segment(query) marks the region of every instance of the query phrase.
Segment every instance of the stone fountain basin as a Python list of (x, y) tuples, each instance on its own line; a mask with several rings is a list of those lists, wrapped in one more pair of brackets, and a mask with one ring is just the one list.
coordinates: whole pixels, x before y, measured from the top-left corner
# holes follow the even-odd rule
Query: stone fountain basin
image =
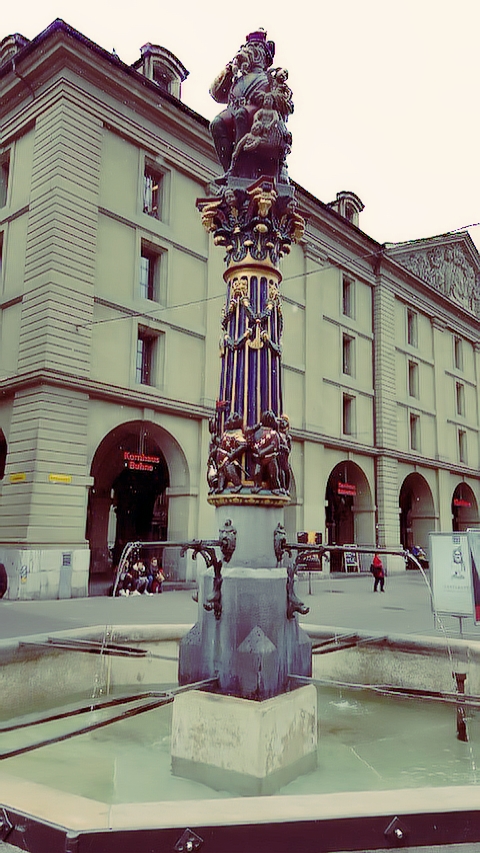
[[(122, 833), (122, 852), (130, 849), (125, 838), (136, 851), (151, 850), (152, 837), (157, 845), (161, 836), (172, 850), (187, 827), (209, 840), (208, 851), (260, 851), (271, 845), (286, 851), (296, 848), (301, 831), (302, 848), (308, 851), (387, 849), (397, 845), (454, 843), (480, 841), (480, 812), (477, 788), (473, 785), (409, 788), (400, 786), (393, 790), (345, 791), (317, 794), (191, 799), (145, 802), (107, 803), (65, 792), (11, 774), (0, 765), (0, 802), (15, 827), (6, 840), (23, 847), (29, 831), (33, 839), (26, 848), (34, 852), (46, 850), (66, 850), (65, 838), (78, 835), (76, 850), (109, 851), (105, 838), (116, 838), (116, 850)], [(79, 629), (0, 642), (0, 683), (3, 719), (14, 718), (32, 708), (43, 709), (61, 704), (67, 695), (102, 696), (132, 688), (139, 692), (154, 684), (175, 684), (177, 675), (178, 643), (191, 625), (109, 627), (109, 637), (116, 642), (148, 649), (158, 656), (135, 659), (93, 655), (44, 647), (49, 637), (100, 641), (104, 637), (105, 627)], [(388, 684), (404, 688), (453, 692), (452, 671), (467, 672), (466, 689), (469, 695), (480, 696), (480, 642), (437, 638), (356, 634), (356, 645), (314, 656), (314, 678), (354, 684)], [(315, 645), (336, 636), (341, 646), (341, 632), (329, 627), (304, 625)], [(51, 834), (46, 847), (34, 840), (48, 830)], [(400, 824), (403, 840), (391, 834)]]

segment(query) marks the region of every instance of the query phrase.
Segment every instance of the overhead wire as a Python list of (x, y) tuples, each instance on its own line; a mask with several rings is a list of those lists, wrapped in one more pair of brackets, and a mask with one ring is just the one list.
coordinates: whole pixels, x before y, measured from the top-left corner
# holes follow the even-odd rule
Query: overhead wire
[[(141, 317), (154, 317), (163, 312), (205, 304), (216, 299), (225, 298), (225, 292), (196, 300), (192, 300), (174, 305), (164, 305), (150, 311), (132, 311), (126, 308), (111, 306), (113, 310), (122, 312), (120, 316), (111, 317), (74, 324), (77, 331), (82, 328), (86, 328), (102, 324)], [(325, 263), (312, 259), (314, 263), (318, 263), (318, 268), (283, 277), (282, 281), (286, 282), (316, 274), (335, 268), (342, 267), (341, 260)], [(378, 248), (365, 254), (356, 256), (353, 260), (354, 263), (379, 256), (382, 252), (397, 244), (381, 243)], [(446, 236), (480, 226), (480, 222), (454, 228), (443, 234), (418, 239), (425, 240)], [(413, 239), (412, 243), (417, 242)], [(327, 256), (326, 261), (330, 260)]]

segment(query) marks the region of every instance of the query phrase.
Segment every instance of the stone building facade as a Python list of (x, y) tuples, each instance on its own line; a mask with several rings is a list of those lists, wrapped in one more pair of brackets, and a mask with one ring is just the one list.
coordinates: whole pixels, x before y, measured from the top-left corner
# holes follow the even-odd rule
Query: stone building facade
[[(0, 560), (7, 568), (10, 598), (52, 598), (85, 595), (91, 578), (106, 571), (127, 541), (216, 537), (213, 508), (207, 504), (208, 423), (218, 391), (220, 316), (224, 300), (222, 255), (205, 232), (195, 205), (219, 171), (206, 120), (181, 103), (181, 85), (188, 71), (167, 49), (147, 43), (135, 65), (129, 67), (63, 22), (56, 21), (32, 41), (15, 34), (0, 43), (0, 313)], [(308, 220), (305, 237), (283, 262), (283, 384), (292, 440), (292, 500), (284, 515), (289, 540), (300, 531), (320, 531), (327, 542), (428, 547), (428, 533), (479, 525), (480, 257), (467, 232), (403, 244), (380, 244), (360, 230), (362, 203), (354, 193), (343, 192), (326, 205), (298, 186), (298, 201)], [(177, 579), (193, 578), (197, 566), (174, 549), (163, 555), (168, 575)], [(404, 560), (391, 556), (388, 570), (404, 570)], [(340, 558), (324, 569), (343, 570)]]

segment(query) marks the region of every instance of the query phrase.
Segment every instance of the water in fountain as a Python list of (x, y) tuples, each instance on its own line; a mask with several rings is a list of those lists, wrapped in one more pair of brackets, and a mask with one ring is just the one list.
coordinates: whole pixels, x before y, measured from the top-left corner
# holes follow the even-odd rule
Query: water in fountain
[[(480, 747), (480, 708), (469, 708), (469, 743), (465, 744), (455, 739), (453, 707), (448, 704), (377, 695), (368, 690), (322, 686), (318, 691), (318, 713), (319, 737), (317, 770), (295, 780), (280, 790), (280, 795), (390, 789), (415, 787), (477, 784), (476, 768)], [(142, 802), (156, 800), (199, 799), (231, 796), (227, 791), (216, 792), (202, 784), (170, 775), (170, 736), (171, 706), (163, 706), (135, 717), (122, 720), (100, 729), (3, 760), (1, 769), (14, 775), (104, 802)], [(79, 728), (78, 716), (0, 734), (1, 753), (52, 736), (59, 737)], [(112, 717), (112, 707), (87, 714), (88, 721), (97, 723)]]

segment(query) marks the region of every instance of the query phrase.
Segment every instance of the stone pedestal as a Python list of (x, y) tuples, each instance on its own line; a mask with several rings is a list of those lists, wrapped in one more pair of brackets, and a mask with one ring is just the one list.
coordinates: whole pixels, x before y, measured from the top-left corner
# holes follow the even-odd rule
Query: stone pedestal
[(315, 687), (310, 685), (261, 702), (197, 691), (177, 695), (174, 701), (172, 727), (172, 772), (176, 775), (196, 780), (217, 790), (225, 790), (247, 796), (273, 793), (300, 775), (314, 770), (317, 762), (317, 700)]
[(222, 567), (222, 580), (220, 592), (221, 613), (218, 619), (203, 606), (213, 595), (214, 573), (212, 568), (199, 578), (199, 610), (197, 623), (181, 642), (179, 658), (179, 681), (182, 685), (217, 676), (219, 692), (249, 699), (263, 700), (284, 692), (289, 688), (288, 674), (311, 676), (311, 641), (300, 627), (296, 617), (287, 618), (287, 570), (278, 566), (274, 548), (274, 532), (279, 521), (283, 521), (283, 510), (256, 506), (225, 506), (216, 509), (219, 529), (229, 520), (236, 530), (236, 548), (230, 562)]

